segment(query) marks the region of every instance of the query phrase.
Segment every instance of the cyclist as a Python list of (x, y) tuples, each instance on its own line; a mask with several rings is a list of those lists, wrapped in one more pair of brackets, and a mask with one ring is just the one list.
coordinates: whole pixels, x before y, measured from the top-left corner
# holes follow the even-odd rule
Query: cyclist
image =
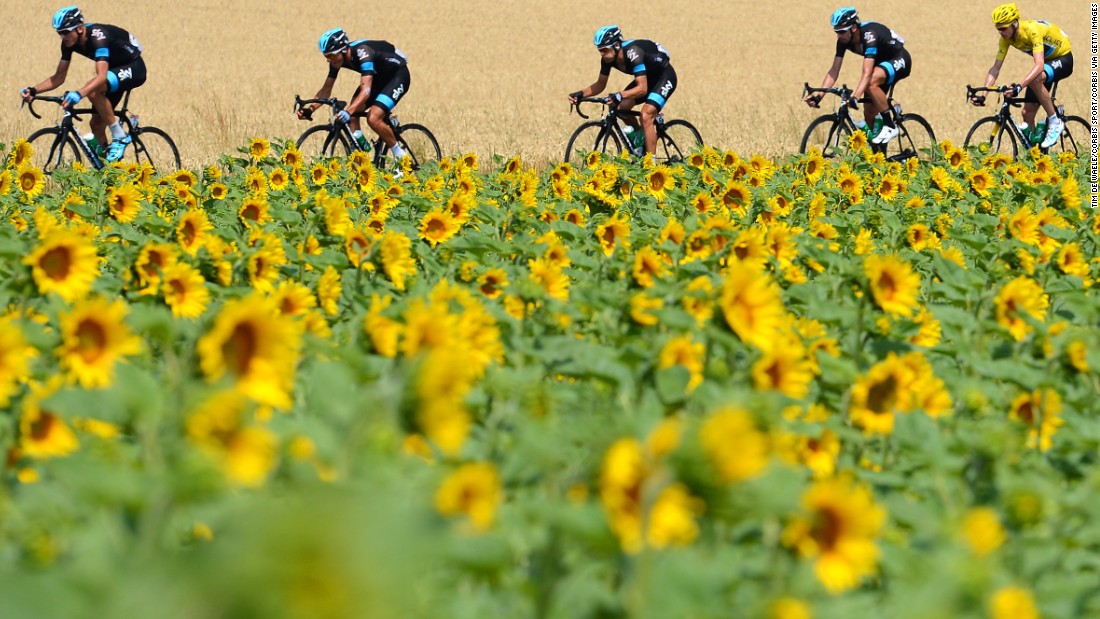
[(95, 61), (96, 74), (80, 88), (65, 92), (63, 107), (68, 108), (74, 106), (86, 97), (94, 109), (89, 124), (99, 144), (107, 144), (105, 128), (109, 128), (113, 138), (106, 154), (107, 161), (112, 162), (121, 160), (130, 141), (113, 109), (121, 101), (123, 94), (144, 84), (146, 77), (146, 68), (142, 55), (142, 47), (132, 34), (119, 27), (105, 24), (86, 24), (81, 12), (75, 5), (58, 10), (53, 17), (53, 27), (61, 38), (61, 58), (54, 75), (35, 85), (24, 88), (20, 93), (23, 100), (29, 102), (38, 94), (56, 89), (65, 82), (73, 51)]
[[(1035, 126), (1036, 109), (1041, 105), (1047, 115), (1045, 134), (1040, 144), (1041, 148), (1049, 148), (1057, 142), (1064, 128), (1064, 123), (1057, 114), (1049, 93), (1056, 83), (1072, 74), (1073, 64), (1070, 41), (1065, 32), (1049, 22), (1038, 20), (1021, 20), (1019, 11), (1015, 4), (1005, 4), (994, 8), (992, 15), (992, 21), (1000, 36), (998, 53), (986, 77), (985, 85), (990, 88), (995, 84), (1010, 46), (1032, 54), (1034, 62), (1027, 74), (1018, 84), (1013, 84), (1017, 96), (1022, 88), (1027, 88), (1022, 114), (1026, 127), (1025, 135), (1031, 135), (1033, 142), (1043, 135)], [(977, 97), (970, 99), (974, 105), (981, 105), (981, 100)]]
[(655, 154), (657, 140), (655, 119), (677, 86), (677, 76), (671, 64), (668, 51), (659, 43), (642, 39), (624, 40), (618, 26), (610, 25), (597, 29), (593, 41), (601, 56), (601, 69), (595, 83), (567, 96), (571, 103), (577, 103), (581, 98), (594, 96), (604, 92), (611, 68), (632, 75), (633, 79), (622, 91), (613, 93), (609, 97), (609, 104), (621, 110), (631, 110), (640, 100), (643, 104), (640, 113), (643, 132), (637, 131), (636, 121), (625, 119), (634, 130), (630, 132), (630, 138), (637, 148), (644, 139), (645, 152)]
[[(391, 126), (387, 123), (387, 116), (410, 88), (410, 76), (406, 55), (389, 42), (377, 40), (361, 40), (351, 41), (342, 28), (334, 28), (321, 35), (318, 45), (329, 64), (328, 76), (315, 98), (330, 98), (339, 69), (347, 69), (360, 74), (360, 84), (353, 94), (351, 102), (336, 115), (338, 120), (351, 126), (360, 150), (369, 150), (369, 143), (364, 137), (360, 127), (359, 113), (365, 110), (368, 125), (389, 147), (395, 159), (400, 160), (407, 153), (397, 141)], [(308, 110), (300, 109), (296, 112), (299, 118), (306, 118), (321, 104), (313, 103)]]
[[(864, 57), (861, 76), (851, 101), (852, 108), (866, 93), (869, 97), (864, 106), (864, 119), (871, 128), (872, 144), (885, 144), (899, 135), (893, 114), (885, 113), (888, 105), (886, 89), (909, 76), (912, 64), (910, 54), (904, 47), (904, 40), (894, 31), (882, 24), (870, 21), (861, 23), (855, 7), (838, 8), (832, 15), (831, 23), (837, 39), (835, 56), (831, 67), (823, 79), (822, 88), (829, 88), (836, 82), (843, 62), (844, 54), (849, 51)], [(823, 94), (817, 93), (806, 96), (805, 101), (812, 107), (818, 107)]]

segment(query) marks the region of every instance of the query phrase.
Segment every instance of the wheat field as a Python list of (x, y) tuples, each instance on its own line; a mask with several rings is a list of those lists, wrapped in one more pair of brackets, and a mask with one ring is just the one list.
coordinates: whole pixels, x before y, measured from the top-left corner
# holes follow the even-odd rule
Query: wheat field
[[(739, 152), (778, 155), (795, 152), (805, 126), (817, 114), (799, 101), (803, 82), (818, 85), (831, 61), (835, 39), (827, 21), (836, 3), (818, 0), (641, 2), (619, 8), (576, 0), (549, 2), (483, 0), (387, 3), (348, 15), (346, 2), (285, 2), (196, 0), (125, 3), (90, 0), (79, 4), (88, 20), (121, 25), (141, 41), (150, 76), (133, 101), (144, 122), (169, 130), (180, 146), (185, 165), (200, 165), (242, 145), (249, 137), (294, 138), (308, 126), (291, 115), (294, 94), (312, 95), (325, 79), (327, 65), (315, 46), (321, 31), (342, 25), (352, 38), (389, 39), (410, 56), (411, 93), (396, 109), (405, 120), (425, 123), (436, 133), (446, 154), (475, 152), (482, 156), (519, 154), (534, 164), (557, 160), (580, 117), (569, 115), (566, 94), (595, 80), (599, 57), (591, 43), (592, 31), (607, 23), (618, 23), (627, 37), (656, 39), (669, 49), (680, 83), (667, 108), (668, 116), (692, 119), (710, 145)], [(965, 105), (965, 83), (980, 84), (993, 59), (998, 40), (988, 18), (994, 3), (882, 0), (858, 6), (862, 18), (883, 22), (903, 36), (914, 60), (913, 73), (895, 93), (906, 109), (926, 116), (940, 139), (962, 140), (969, 125), (986, 112)], [(60, 45), (49, 24), (55, 5), (1, 1), (9, 32), (23, 33), (0, 81), (0, 91), (9, 93), (9, 104), (0, 121), (0, 141), (8, 143), (44, 124), (20, 109), (16, 91), (53, 73)], [(1019, 3), (1025, 18), (1045, 18), (1066, 30), (1074, 45), (1076, 72), (1059, 93), (1068, 109), (1088, 117), (1089, 5), (1079, 0)], [(1000, 82), (1019, 81), (1029, 68), (1027, 55), (1012, 51)], [(92, 62), (75, 56), (67, 84), (81, 84), (94, 72)], [(859, 58), (848, 55), (840, 79), (853, 87), (858, 80)], [(337, 82), (336, 95), (349, 97), (357, 80), (346, 70)], [(610, 86), (620, 89), (630, 78), (615, 73)]]

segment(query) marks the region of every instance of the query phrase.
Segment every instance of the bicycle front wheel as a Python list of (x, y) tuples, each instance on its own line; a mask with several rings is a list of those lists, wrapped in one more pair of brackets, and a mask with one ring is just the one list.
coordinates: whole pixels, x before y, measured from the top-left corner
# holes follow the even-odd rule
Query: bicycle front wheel
[(886, 143), (884, 151), (887, 161), (905, 161), (913, 157), (917, 158), (922, 161), (932, 161), (934, 149), (936, 143), (933, 131), (929, 123), (922, 117), (916, 114), (903, 114), (898, 124), (899, 133), (896, 138)]
[(582, 159), (587, 153), (598, 152), (606, 156), (618, 156), (623, 150), (622, 144), (614, 132), (608, 130), (602, 121), (590, 121), (581, 125), (573, 134), (568, 142), (565, 157), (565, 162), (575, 162)]
[(836, 115), (826, 114), (814, 119), (808, 127), (803, 137), (800, 148), (800, 153), (805, 154), (812, 148), (816, 147), (825, 158), (839, 158), (848, 152), (848, 138), (851, 134), (851, 130), (845, 123), (838, 121)]
[(413, 170), (417, 170), (422, 164), (433, 161), (439, 161), (442, 157), (440, 148), (434, 135), (425, 127), (418, 124), (412, 123), (400, 126), (396, 137), (412, 160)]
[(130, 149), (129, 156), (139, 164), (149, 163), (157, 173), (161, 174), (181, 169), (181, 162), (178, 150), (173, 140), (161, 129), (150, 126), (136, 128), (131, 134), (132, 142)]
[(1064, 129), (1058, 141), (1048, 149), (1049, 153), (1056, 154), (1065, 152), (1072, 153), (1079, 158), (1084, 154), (1089, 152), (1091, 140), (1091, 130), (1087, 121), (1083, 118), (1076, 116), (1065, 116), (1064, 121)]
[(658, 130), (658, 141), (655, 156), (656, 163), (675, 163), (684, 161), (689, 154), (703, 145), (702, 137), (698, 130), (688, 121), (678, 119), (667, 122)]
[(352, 149), (345, 136), (331, 124), (311, 126), (300, 136), (296, 143), (298, 150), (302, 153), (304, 161), (309, 161), (318, 158), (327, 158), (344, 155), (350, 155)]
[(976, 147), (981, 155), (990, 155), (1003, 154), (1015, 158), (1019, 152), (1015, 134), (1005, 126), (997, 116), (990, 116), (978, 120), (969, 130), (964, 141), (964, 148)]
[(73, 163), (81, 161), (81, 154), (79, 148), (70, 135), (66, 133), (59, 127), (51, 127), (38, 130), (26, 139), (31, 144), (33, 151), (32, 164), (42, 170), (44, 174), (50, 174), (54, 170), (60, 168), (64, 169), (71, 167)]

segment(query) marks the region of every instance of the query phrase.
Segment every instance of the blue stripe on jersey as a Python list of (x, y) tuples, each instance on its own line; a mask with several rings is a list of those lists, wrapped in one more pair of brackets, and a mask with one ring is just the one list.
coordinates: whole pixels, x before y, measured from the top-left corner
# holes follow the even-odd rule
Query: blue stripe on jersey
[(383, 94), (379, 94), (375, 100), (375, 102), (384, 106), (388, 110), (392, 110), (395, 104), (395, 102), (392, 98), (387, 95)]
[(117, 91), (119, 87), (119, 81), (117, 75), (112, 71), (108, 71), (107, 76), (108, 92), (112, 93)]
[(877, 47), (873, 47), (871, 48), (867, 48), (864, 55), (867, 56), (874, 56), (877, 52)]
[(105, 59), (109, 57), (109, 48), (98, 48), (95, 53), (95, 58), (98, 59), (103, 58)]
[(891, 62), (884, 62), (877, 65), (883, 68), (887, 75), (886, 83), (891, 84), (895, 81), (895, 70)]
[(1049, 57), (1055, 50), (1055, 46), (1048, 44), (1044, 43), (1044, 57)]
[(362, 71), (374, 71), (374, 63), (372, 62), (365, 62), (367, 63), (362, 63), (360, 67)]
[(644, 74), (645, 72), (645, 65), (643, 64), (639, 64), (634, 67), (632, 71), (634, 75)]
[(635, 42), (635, 40), (631, 39), (633, 40), (626, 40), (621, 43), (622, 48), (625, 48), (629, 46)]
[(647, 100), (652, 101), (656, 103), (663, 108), (667, 100), (654, 91), (647, 96)]

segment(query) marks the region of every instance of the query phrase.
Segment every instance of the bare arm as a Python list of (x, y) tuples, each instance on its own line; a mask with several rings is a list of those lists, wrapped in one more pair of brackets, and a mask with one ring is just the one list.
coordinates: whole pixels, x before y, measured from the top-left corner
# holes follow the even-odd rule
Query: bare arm
[(1001, 68), (1003, 64), (1003, 60), (997, 59), (987, 73), (985, 84), (986, 87), (991, 87), (996, 83)]
[(1033, 53), (1034, 63), (1031, 69), (1025, 77), (1020, 83), (1023, 87), (1027, 87), (1044, 71), (1045, 59), (1042, 50), (1035, 50)]
[(346, 109), (349, 114), (357, 113), (363, 110), (370, 95), (373, 81), (373, 75), (363, 75), (361, 78), (361, 86), (358, 94), (348, 105)]
[(636, 83), (634, 87), (620, 92), (621, 96), (624, 98), (639, 99), (644, 96), (648, 91), (648, 80), (646, 74), (635, 76)]
[(862, 98), (866, 89), (869, 87), (875, 66), (875, 59), (869, 57), (864, 59), (862, 67), (862, 73), (858, 84), (853, 93), (853, 98), (857, 100)]

